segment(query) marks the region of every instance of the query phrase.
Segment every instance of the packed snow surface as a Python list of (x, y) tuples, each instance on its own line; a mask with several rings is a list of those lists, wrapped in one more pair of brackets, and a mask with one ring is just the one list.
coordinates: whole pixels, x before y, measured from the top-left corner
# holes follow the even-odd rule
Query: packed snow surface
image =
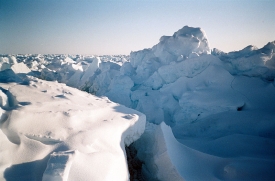
[(22, 82), (0, 83), (0, 111), (1, 115), (0, 146), (0, 173), (1, 180), (41, 180), (45, 181), (60, 180), (128, 180), (129, 178), (127, 163), (125, 156), (125, 146), (129, 145), (134, 141), (138, 139), (143, 132), (145, 127), (145, 116), (138, 112), (112, 102), (106, 97), (100, 98), (56, 82), (48, 82), (32, 77), (30, 77)]
[[(42, 166), (37, 168), (45, 180), (56, 178), (61, 174), (63, 180), (74, 178), (96, 180), (93, 178), (101, 178), (102, 174), (91, 168), (97, 168), (93, 163), (108, 167), (109, 160), (122, 164), (120, 172), (115, 172), (114, 176), (104, 179), (115, 180), (115, 176), (124, 175), (123, 180), (127, 179), (127, 171), (126, 162), (123, 156), (124, 144), (114, 149), (107, 146), (110, 152), (117, 149), (122, 154), (113, 159), (99, 154), (86, 155), (98, 148), (92, 145), (104, 144), (106, 139), (112, 143), (125, 142), (126, 146), (131, 143), (137, 152), (136, 159), (142, 162), (142, 179), (147, 180), (175, 181), (218, 180), (250, 181), (267, 180), (275, 180), (275, 41), (269, 43), (261, 49), (251, 45), (240, 51), (225, 53), (217, 49), (211, 50), (205, 33), (202, 29), (185, 26), (170, 36), (161, 37), (160, 42), (151, 48), (133, 52), (128, 56), (37, 55), (4, 55), (0, 56), (1, 105), (3, 138), (7, 138), (4, 143), (19, 145), (30, 140), (41, 143), (46, 148), (41, 151), (32, 151), (20, 154), (21, 162), (11, 161), (14, 154), (11, 146), (1, 146), (7, 156), (2, 157), (1, 166), (4, 175), (16, 165), (32, 163), (37, 159)], [(112, 107), (111, 110), (105, 111), (108, 99), (136, 110), (146, 115), (146, 126), (144, 132), (144, 115), (134, 112), (118, 105), (119, 109)], [(76, 95), (85, 95), (105, 104), (97, 109), (89, 106), (88, 99)], [(119, 130), (120, 140), (111, 136), (104, 125), (110, 122), (110, 130)], [(63, 84), (88, 92), (97, 96), (107, 96), (108, 98), (96, 98), (83, 92), (75, 93), (76, 89), (71, 89)], [(90, 133), (90, 123), (86, 117), (93, 116), (97, 125)], [(37, 150), (41, 148), (28, 142), (23, 148)], [(58, 107), (58, 101), (65, 103), (70, 100), (73, 102), (74, 108), (69, 108), (70, 103)], [(107, 114), (119, 114), (117, 121), (112, 122)], [(35, 100), (43, 99), (47, 104), (35, 104)], [(92, 144), (88, 140), (96, 138), (101, 140)], [(31, 152), (41, 153), (35, 157), (31, 156)], [(105, 130), (104, 134), (95, 135), (100, 130)], [(48, 111), (49, 115), (42, 114), (43, 110)], [(47, 127), (51, 134), (43, 132)], [(46, 82), (41, 79), (58, 82)], [(21, 173), (18, 169), (12, 173)], [(39, 93), (31, 93), (37, 89)], [(44, 98), (48, 93), (50, 98)], [(114, 127), (113, 123), (121, 128)], [(90, 171), (86, 176), (85, 171)], [(26, 79), (30, 82), (26, 85)], [(21, 118), (25, 123), (21, 123)]]

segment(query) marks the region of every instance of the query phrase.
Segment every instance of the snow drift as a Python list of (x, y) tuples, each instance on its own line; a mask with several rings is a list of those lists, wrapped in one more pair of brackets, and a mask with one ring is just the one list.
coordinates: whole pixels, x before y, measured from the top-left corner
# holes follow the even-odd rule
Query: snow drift
[(107, 98), (100, 98), (55, 82), (48, 82), (32, 77), (25, 78), (22, 82), (4, 83), (0, 83), (0, 111), (1, 115), (0, 144), (0, 173), (1, 179), (12, 180), (84, 180), (129, 180), (127, 164), (125, 156), (125, 146), (129, 145), (140, 137), (144, 130), (145, 126), (145, 116), (138, 112), (112, 102)]

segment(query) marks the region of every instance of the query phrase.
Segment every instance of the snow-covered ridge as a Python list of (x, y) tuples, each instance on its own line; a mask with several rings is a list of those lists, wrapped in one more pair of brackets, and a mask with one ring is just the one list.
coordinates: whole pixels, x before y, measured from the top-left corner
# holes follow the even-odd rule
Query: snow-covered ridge
[[(144, 162), (142, 169), (144, 177), (148, 180), (172, 180), (183, 180), (274, 180), (275, 128), (275, 90), (274, 42), (269, 43), (261, 49), (251, 46), (237, 52), (225, 53), (214, 48), (211, 54), (206, 35), (202, 29), (185, 26), (170, 36), (163, 36), (158, 44), (149, 49), (133, 52), (128, 56), (83, 56), (61, 55), (6, 55), (1, 58), (1, 65), (2, 75), (9, 73), (10, 81), (25, 81), (23, 70), (30, 75), (43, 79), (60, 82), (99, 96), (107, 96), (110, 100), (135, 109), (145, 114), (147, 121), (145, 133), (141, 137), (134, 145), (138, 152), (137, 157)], [(13, 69), (15, 59), (21, 66), (28, 65), (21, 69)], [(196, 169), (196, 160), (200, 159), (200, 169)], [(172, 132), (165, 126), (163, 122), (172, 127)], [(133, 116), (129, 115), (124, 118)]]
[(275, 41), (267, 43), (263, 48), (258, 49), (257, 47), (250, 45), (239, 51), (225, 53), (217, 49), (213, 49), (212, 54), (219, 57), (225, 64), (230, 73), (238, 75), (243, 75), (259, 77), (263, 78), (269, 81), (273, 81), (275, 76), (275, 58), (274, 54), (275, 50)]
[(160, 42), (156, 45), (151, 48), (152, 49), (147, 49), (135, 52), (131, 52), (130, 56), (131, 64), (134, 68), (136, 68), (146, 61), (150, 61), (151, 62), (156, 61), (162, 64), (168, 64), (173, 61), (180, 61), (185, 59), (189, 57), (197, 57), (197, 56), (210, 53), (210, 50), (206, 36), (203, 30), (199, 28), (195, 28), (186, 26), (174, 33), (173, 36), (164, 36), (160, 38)]

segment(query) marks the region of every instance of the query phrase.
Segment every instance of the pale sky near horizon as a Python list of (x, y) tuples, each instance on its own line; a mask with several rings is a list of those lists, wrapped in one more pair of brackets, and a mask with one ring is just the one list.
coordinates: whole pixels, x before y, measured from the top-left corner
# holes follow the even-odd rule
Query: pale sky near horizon
[(163, 35), (173, 35), (174, 32), (186, 25), (194, 27), (201, 27), (206, 33), (211, 48), (217, 48), (223, 51), (227, 52), (241, 49), (249, 45), (254, 45), (260, 48), (269, 42), (275, 40), (275, 0), (269, 0), (154, 0), (46, 0), (0, 0), (0, 54), (26, 54), (30, 53), (51, 54), (128, 54), (132, 51), (136, 51), (146, 48), (150, 48), (159, 42), (159, 38)]

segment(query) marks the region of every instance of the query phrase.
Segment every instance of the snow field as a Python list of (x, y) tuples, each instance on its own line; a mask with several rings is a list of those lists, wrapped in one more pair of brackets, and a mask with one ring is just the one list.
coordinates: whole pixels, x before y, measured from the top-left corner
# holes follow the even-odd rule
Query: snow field
[[(17, 62), (26, 64), (31, 71), (27, 74), (47, 80), (57, 81), (99, 96), (106, 96), (111, 100), (137, 110), (146, 115), (146, 128), (143, 136), (144, 121), (138, 121), (132, 127), (128, 125), (119, 134), (127, 145), (138, 139), (134, 144), (137, 151), (137, 157), (143, 162), (142, 173), (147, 180), (254, 180), (274, 180), (275, 149), (274, 145), (275, 115), (275, 93), (274, 89), (275, 65), (275, 41), (269, 43), (261, 49), (251, 46), (236, 52), (225, 53), (217, 49), (213, 49), (211, 53), (205, 33), (202, 29), (185, 26), (171, 36), (163, 36), (158, 44), (151, 48), (130, 53), (130, 57), (124, 56), (104, 56), (100, 57), (90, 56), (54, 55), (16, 55)], [(67, 116), (70, 121), (70, 127), (60, 120), (52, 129), (59, 128), (58, 136), (68, 140), (68, 144), (79, 150), (72, 152), (61, 152), (51, 157), (53, 161), (60, 156), (62, 164), (57, 172), (48, 171), (44, 178), (57, 178), (56, 173), (62, 173), (64, 177), (86, 179), (84, 162), (93, 159), (95, 163), (105, 165), (101, 154), (93, 154), (94, 157), (85, 155), (95, 150), (94, 146), (83, 146), (82, 141), (89, 137), (88, 141), (93, 138), (94, 132), (85, 133), (59, 129), (67, 127), (87, 131), (86, 124), (90, 111), (87, 107), (83, 107), (74, 102), (80, 109), (67, 111), (62, 106), (59, 111), (52, 116), (59, 120), (68, 114), (76, 117)], [(0, 80), (5, 83), (12, 82), (24, 82), (26, 77), (22, 76), (20, 69), (11, 70), (14, 63), (14, 56), (2, 56), (1, 63), (3, 69), (0, 73)], [(54, 95), (52, 107), (58, 110), (58, 100), (77, 100), (81, 102), (86, 102), (81, 98), (74, 98), (76, 94), (58, 93), (58, 95), (52, 91)], [(10, 84), (2, 84), (2, 111), (4, 118), (9, 116), (4, 109), (8, 97), (3, 89), (8, 90)], [(101, 116), (113, 111), (117, 112), (117, 108), (105, 111), (100, 106), (95, 120), (102, 120)], [(131, 114), (120, 116), (127, 120), (135, 120), (137, 115), (143, 118), (139, 113)], [(15, 135), (14, 127), (8, 137), (16, 143), (22, 138)], [(106, 124), (96, 122), (96, 130), (110, 129)], [(99, 172), (95, 171), (87, 176), (94, 179), (101, 179)], [(126, 164), (125, 157), (117, 157), (113, 159), (115, 163), (124, 162), (124, 169)], [(15, 120), (25, 116), (21, 111), (14, 111)], [(39, 139), (35, 136), (40, 141), (57, 143), (55, 138)], [(21, 101), (25, 107), (31, 108), (32, 104), (28, 105), (27, 101)], [(51, 93), (52, 88), (46, 87), (42, 91)], [(36, 128), (30, 131), (41, 132), (38, 123)], [(79, 118), (83, 119), (84, 123), (72, 121)], [(116, 174), (108, 174), (113, 177), (104, 179), (114, 180)], [(111, 139), (110, 142), (118, 143), (118, 139)], [(42, 105), (41, 111), (50, 109)], [(29, 129), (22, 124), (22, 130)], [(124, 150), (122, 145), (118, 152)], [(66, 174), (69, 167), (70, 175)], [(91, 167), (96, 166), (89, 162)], [(118, 119), (117, 126), (121, 124)], [(55, 81), (55, 86), (60, 85)]]

